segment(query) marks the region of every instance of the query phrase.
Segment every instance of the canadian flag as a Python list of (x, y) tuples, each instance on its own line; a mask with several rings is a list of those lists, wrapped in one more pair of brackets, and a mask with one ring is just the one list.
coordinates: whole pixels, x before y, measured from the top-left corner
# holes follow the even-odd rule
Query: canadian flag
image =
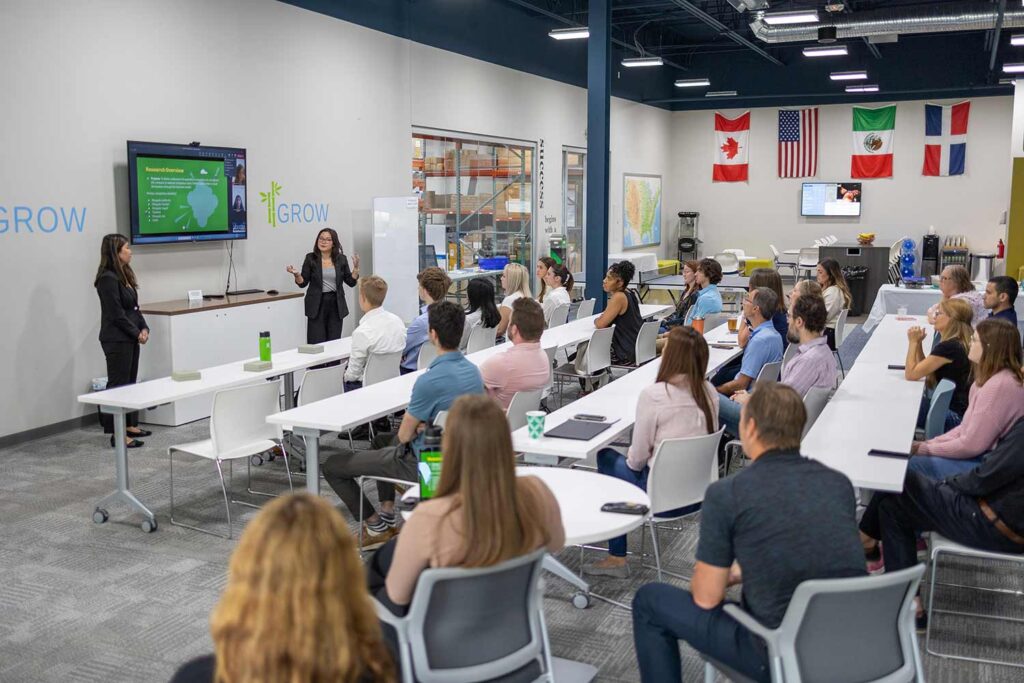
[(716, 159), (713, 169), (713, 181), (720, 182), (744, 182), (748, 180), (748, 146), (750, 123), (750, 112), (748, 111), (738, 117), (731, 119), (717, 112), (715, 113)]

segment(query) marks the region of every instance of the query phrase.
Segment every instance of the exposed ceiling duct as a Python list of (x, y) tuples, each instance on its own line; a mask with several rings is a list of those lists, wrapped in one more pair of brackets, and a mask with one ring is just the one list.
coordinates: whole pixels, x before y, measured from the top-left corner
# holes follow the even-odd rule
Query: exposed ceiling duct
[[(996, 28), (999, 14), (997, 5), (986, 2), (967, 2), (955, 4), (937, 4), (926, 9), (889, 8), (829, 16), (822, 12), (822, 22), (792, 25), (769, 25), (760, 17), (749, 25), (756, 37), (767, 43), (782, 43), (817, 40), (819, 27), (835, 27), (838, 39), (877, 36), (988, 30)], [(1002, 28), (1024, 28), (1024, 9), (1008, 9), (1003, 15)]]

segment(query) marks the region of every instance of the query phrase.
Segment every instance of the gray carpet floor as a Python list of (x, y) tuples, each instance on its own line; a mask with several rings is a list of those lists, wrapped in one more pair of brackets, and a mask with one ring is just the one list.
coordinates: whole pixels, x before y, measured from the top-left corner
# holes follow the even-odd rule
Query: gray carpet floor
[[(99, 526), (90, 520), (95, 502), (113, 488), (114, 456), (98, 426), (86, 428), (13, 447), (0, 453), (0, 659), (0, 681), (24, 682), (47, 681), (166, 681), (183, 661), (211, 650), (207, 619), (225, 584), (226, 564), (235, 543), (170, 525), (168, 517), (169, 495), (166, 447), (207, 436), (206, 420), (174, 429), (157, 427), (144, 448), (130, 452), (132, 490), (158, 514), (159, 531), (145, 535), (137, 525), (142, 519), (111, 508), (111, 521)], [(1019, 619), (1018, 623), (952, 616), (936, 616), (933, 646), (953, 653), (1024, 661), (1024, 574), (1019, 567), (966, 561), (951, 563), (942, 580), (996, 588), (1002, 592), (981, 593), (958, 588), (940, 588), (935, 599), (942, 607)], [(584, 611), (570, 605), (571, 589), (557, 578), (548, 578), (545, 609), (554, 654), (598, 666), (600, 681), (638, 681), (629, 611), (598, 601)], [(206, 525), (223, 525), (223, 505), (215, 471), (209, 462), (183, 462), (175, 467), (175, 514)], [(928, 681), (978, 681), (997, 683), (1024, 681), (1024, 670), (945, 659), (924, 655)], [(682, 522), (682, 531), (664, 531), (661, 537), (666, 566), (687, 574), (692, 566), (699, 519)], [(635, 558), (630, 579), (596, 581), (593, 590), (627, 604), (638, 587), (657, 578)], [(281, 459), (252, 469), (255, 487), (280, 492), (288, 487)], [(702, 665), (691, 649), (683, 647), (684, 680), (702, 680)], [(580, 549), (570, 548), (559, 558), (573, 570), (579, 567)], [(244, 467), (236, 467), (233, 491), (245, 499)], [(235, 505), (241, 527), (256, 511)], [(630, 549), (639, 550), (639, 531), (630, 536)], [(340, 442), (328, 437), (324, 457)], [(337, 504), (337, 499), (325, 484), (324, 495)], [(599, 551), (587, 551), (587, 560), (599, 558)], [(296, 486), (301, 489), (302, 475), (296, 475)], [(668, 579), (682, 588), (685, 581)]]

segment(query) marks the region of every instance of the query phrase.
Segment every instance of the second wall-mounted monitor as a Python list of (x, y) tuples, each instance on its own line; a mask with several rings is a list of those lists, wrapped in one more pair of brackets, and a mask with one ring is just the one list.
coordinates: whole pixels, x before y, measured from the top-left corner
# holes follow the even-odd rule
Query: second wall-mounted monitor
[(861, 216), (862, 188), (862, 183), (802, 183), (801, 216), (810, 217)]

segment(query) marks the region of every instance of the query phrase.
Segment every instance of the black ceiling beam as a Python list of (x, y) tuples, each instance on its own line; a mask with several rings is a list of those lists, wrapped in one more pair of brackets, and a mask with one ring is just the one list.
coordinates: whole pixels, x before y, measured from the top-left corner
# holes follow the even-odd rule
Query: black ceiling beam
[(706, 24), (720, 31), (731, 40), (748, 48), (767, 60), (778, 66), (785, 66), (782, 62), (754, 43), (734, 31), (714, 17), (708, 14), (688, 0), (672, 0), (673, 4), (688, 12)]
[(990, 74), (994, 70), (998, 52), (1005, 11), (1006, 5), (1006, 0), (999, 0), (997, 14), (996, 23), (993, 31), (989, 64), (989, 70)]
[[(506, 0), (506, 1), (521, 7), (532, 11), (569, 26), (581, 26), (578, 22), (556, 13), (537, 6), (526, 0)], [(610, 41), (616, 45), (639, 55), (646, 54), (653, 56), (660, 56), (646, 51), (642, 52), (636, 46), (613, 37)], [(689, 71), (689, 68), (675, 62), (662, 58), (665, 65), (684, 71)]]

